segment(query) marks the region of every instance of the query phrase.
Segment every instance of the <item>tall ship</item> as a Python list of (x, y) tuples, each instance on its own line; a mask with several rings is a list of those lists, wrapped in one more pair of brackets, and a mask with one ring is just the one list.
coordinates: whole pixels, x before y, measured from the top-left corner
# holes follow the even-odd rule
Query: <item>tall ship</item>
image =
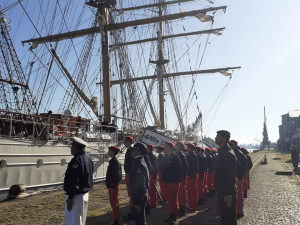
[(74, 137), (80, 137), (88, 143), (87, 151), (95, 165), (94, 180), (98, 181), (104, 178), (108, 162), (107, 147), (111, 145), (119, 145), (123, 151), (120, 156), (122, 162), (126, 150), (123, 144), (124, 137), (129, 134), (138, 142), (146, 130), (177, 140), (215, 147), (213, 139), (206, 137), (202, 123), (211, 109), (206, 114), (202, 114), (199, 100), (207, 96), (198, 96), (198, 80), (205, 75), (214, 74), (227, 80), (223, 90), (213, 90), (220, 93), (215, 101), (221, 100), (233, 74), (239, 67), (220, 66), (208, 68), (212, 64), (204, 63), (212, 39), (220, 37), (225, 28), (215, 24), (226, 11), (227, 6), (215, 6), (212, 1), (180, 0), (167, 1), (163, 0), (97, 0), (93, 1), (73, 0), (60, 1), (42, 0), (21, 0), (0, 5), (0, 195), (6, 194), (12, 184), (25, 184), (28, 190), (49, 190), (62, 185), (68, 162), (71, 160), (70, 145)]

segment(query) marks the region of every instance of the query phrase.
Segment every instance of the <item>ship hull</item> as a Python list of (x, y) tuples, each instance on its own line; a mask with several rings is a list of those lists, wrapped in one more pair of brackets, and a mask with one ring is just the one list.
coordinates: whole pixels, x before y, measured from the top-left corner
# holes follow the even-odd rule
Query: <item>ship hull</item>
[[(68, 163), (73, 157), (70, 152), (70, 144), (66, 144), (59, 142), (34, 140), (18, 138), (0, 138), (0, 200), (3, 200), (7, 195), (10, 187), (15, 184), (25, 184), (28, 191), (38, 191), (56, 189), (62, 187)], [(95, 181), (100, 181), (105, 178), (107, 165), (109, 160), (106, 147), (115, 143), (101, 142), (90, 142), (88, 147), (86, 149), (87, 154), (90, 156), (94, 164), (94, 172), (93, 177)], [(123, 163), (124, 154), (119, 156), (121, 164)], [(100, 153), (99, 149), (103, 150)]]

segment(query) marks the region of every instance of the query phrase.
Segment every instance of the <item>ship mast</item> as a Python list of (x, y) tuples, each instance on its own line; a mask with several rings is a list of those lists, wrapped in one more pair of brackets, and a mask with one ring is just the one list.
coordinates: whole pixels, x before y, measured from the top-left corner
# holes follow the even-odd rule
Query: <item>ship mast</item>
[[(159, 31), (157, 32), (158, 40), (158, 56), (159, 56), (157, 64), (158, 68), (158, 80), (159, 86), (158, 84), (159, 90), (159, 106), (160, 124), (160, 128), (163, 129), (164, 129), (165, 125), (164, 118), (164, 95), (163, 76), (163, 63), (164, 65), (163, 59), (164, 61), (163, 54), (163, 45), (162, 41), (163, 31), (163, 24), (161, 20), (159, 23)], [(162, 12), (162, 6), (163, 0), (159, 0), (159, 16), (161, 17), (163, 13)]]
[(106, 118), (106, 122), (111, 123), (111, 112), (110, 91), (110, 68), (109, 49), (109, 45), (108, 28), (107, 30), (108, 22), (108, 7), (109, 7), (108, 3), (100, 3), (98, 4), (99, 20), (99, 25), (102, 31), (101, 32), (102, 55), (103, 75), (103, 90), (104, 112), (104, 117)]
[[(182, 34), (163, 36), (163, 22), (173, 20), (179, 19), (190, 16), (195, 16), (199, 18), (205, 17), (207, 12), (214, 12), (218, 10), (226, 10), (227, 6), (214, 7), (186, 12), (167, 15), (163, 15), (163, 6), (184, 2), (194, 1), (196, 0), (177, 0), (165, 2), (164, 0), (158, 0), (159, 3), (129, 8), (119, 9), (120, 10), (114, 9), (111, 10), (122, 12), (132, 10), (153, 7), (159, 7), (158, 16), (139, 20), (135, 20), (118, 23), (109, 23), (109, 10), (115, 6), (111, 6), (111, 1), (103, 0), (95, 2), (86, 2), (87, 5), (98, 9), (97, 13), (99, 27), (85, 29), (63, 33), (22, 41), (23, 44), (30, 42), (37, 44), (70, 39), (83, 36), (92, 33), (101, 33), (102, 56), (103, 76), (103, 82), (97, 83), (103, 85), (104, 116), (105, 116), (107, 122), (111, 123), (111, 113), (110, 90), (111, 85), (148, 79), (154, 79), (158, 78), (159, 104), (159, 120), (160, 128), (164, 129), (165, 125), (164, 116), (165, 118), (164, 107), (164, 85), (163, 83), (165, 78), (193, 74), (225, 72), (229, 70), (238, 69), (241, 67), (230, 67), (208, 70), (190, 71), (186, 71), (169, 74), (165, 74), (164, 65), (170, 61), (164, 59), (163, 50), (163, 40), (165, 39), (183, 36), (184, 35)], [(110, 81), (109, 47), (118, 47), (119, 44), (109, 46), (109, 41), (108, 32), (127, 28), (128, 27), (135, 27), (139, 25), (151, 24), (152, 23), (159, 23), (159, 28), (157, 35), (158, 61), (150, 61), (150, 63), (155, 63), (157, 66), (157, 74), (153, 76), (146, 76), (136, 77), (118, 80)], [(212, 33), (219, 35), (223, 28), (187, 33), (184, 36), (193, 35), (208, 34)], [(153, 39), (146, 39), (124, 44), (124, 45), (141, 43), (153, 41)]]

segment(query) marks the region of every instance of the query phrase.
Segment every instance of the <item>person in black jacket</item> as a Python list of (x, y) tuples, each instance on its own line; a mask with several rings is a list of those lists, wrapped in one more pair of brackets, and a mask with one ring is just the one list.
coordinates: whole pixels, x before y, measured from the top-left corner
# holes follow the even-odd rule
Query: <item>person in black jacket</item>
[(180, 141), (178, 141), (175, 146), (175, 152), (179, 157), (180, 158), (183, 169), (182, 177), (181, 181), (179, 185), (178, 192), (179, 208), (178, 217), (182, 217), (182, 216), (186, 215), (187, 198), (186, 191), (186, 177), (188, 173), (188, 169), (189, 169), (186, 161), (186, 157), (184, 153), (183, 154), (183, 150), (185, 147), (184, 143)]
[(250, 188), (250, 178), (249, 173), (251, 169), (253, 166), (252, 160), (250, 156), (249, 155), (248, 156), (249, 152), (246, 148), (241, 148), (241, 152), (246, 156), (247, 160), (247, 171), (246, 175), (244, 179), (245, 180), (244, 189), (244, 198), (247, 198), (247, 192)]
[(164, 148), (163, 146), (157, 146), (156, 149), (156, 153), (158, 153), (157, 163), (158, 167), (158, 175), (159, 183), (161, 194), (162, 201), (166, 202), (167, 200), (167, 196), (164, 183), (162, 179), (162, 175), (161, 173), (166, 163), (166, 161), (163, 153), (162, 152)]
[(208, 171), (207, 164), (207, 160), (206, 156), (204, 152), (205, 151), (203, 147), (203, 151), (200, 152), (202, 152), (201, 156), (203, 157), (204, 161), (204, 181), (203, 179), (204, 185), (204, 201), (207, 201), (208, 200), (207, 191), (207, 183)]
[(108, 151), (108, 155), (111, 159), (107, 168), (106, 178), (105, 182), (108, 189), (110, 203), (112, 208), (113, 212), (114, 225), (119, 225), (120, 216), (119, 203), (119, 194), (120, 186), (119, 184), (122, 179), (122, 172), (121, 165), (117, 157), (115, 156), (119, 153), (119, 148), (115, 146), (110, 146)]
[(125, 220), (133, 220), (133, 202), (129, 192), (129, 179), (130, 179), (129, 175), (130, 171), (133, 161), (130, 150), (132, 144), (134, 140), (131, 136), (126, 136), (124, 140), (124, 144), (127, 149), (125, 156), (124, 164), (125, 176), (125, 180), (128, 196), (130, 200), (130, 211), (125, 217), (124, 215)]
[(205, 153), (207, 161), (208, 174), (207, 175), (207, 186), (209, 193), (208, 192), (208, 197), (213, 197), (214, 195), (214, 186), (213, 182), (214, 170), (214, 160), (212, 156), (211, 157), (211, 153), (213, 150), (209, 148), (206, 148), (205, 151)]
[(235, 155), (233, 151), (230, 147), (228, 143), (230, 137), (230, 133), (225, 130), (218, 131), (215, 139), (215, 143), (220, 147), (218, 154), (215, 161), (215, 167), (214, 176), (215, 186), (217, 194), (220, 212), (222, 225), (237, 225), (236, 214), (236, 180), (237, 160)]
[(150, 173), (150, 177), (149, 181), (150, 185), (148, 192), (149, 200), (148, 204), (149, 204), (151, 208), (157, 208), (158, 204), (157, 203), (157, 195), (156, 190), (154, 186), (155, 185), (157, 184), (157, 177), (158, 169), (156, 156), (153, 154), (153, 150), (154, 146), (150, 144), (148, 144), (146, 150), (147, 150), (151, 165), (152, 165), (153, 171), (151, 175)]
[(197, 182), (198, 166), (198, 162), (197, 157), (194, 153), (195, 147), (195, 145), (191, 143), (188, 143), (187, 146), (187, 150), (188, 154), (186, 158), (187, 163), (189, 167), (189, 169), (187, 179), (187, 180), (188, 200), (190, 209), (194, 211), (196, 211), (198, 208), (198, 203)]
[(144, 156), (143, 156), (146, 152), (146, 147), (141, 143), (137, 143), (130, 149), (133, 160), (133, 163), (130, 170), (129, 189), (130, 194), (132, 198), (134, 206), (133, 209), (134, 220), (136, 225), (145, 225), (147, 224), (145, 216), (145, 210), (146, 204), (148, 200), (148, 194), (147, 194), (149, 187), (149, 174), (146, 162), (144, 160)]
[(198, 162), (198, 174), (197, 183), (198, 201), (198, 205), (203, 205), (204, 203), (204, 182), (205, 164), (205, 160), (202, 154), (204, 151), (203, 147), (197, 146), (195, 147), (194, 153), (196, 154)]
[(71, 154), (74, 156), (69, 163), (65, 174), (64, 183), (64, 190), (67, 194), (66, 198), (65, 211), (65, 224), (68, 225), (81, 224), (85, 225), (88, 206), (89, 192), (93, 186), (93, 172), (94, 168), (92, 160), (86, 154), (84, 150), (87, 145), (87, 143), (78, 137), (74, 137), (73, 142), (71, 148)]
[(298, 165), (299, 153), (296, 146), (294, 144), (292, 147), (291, 153), (291, 157), (295, 173), (296, 171), (297, 173), (298, 167)]
[(165, 189), (168, 194), (169, 207), (170, 217), (163, 221), (169, 224), (175, 224), (176, 222), (176, 217), (178, 213), (179, 208), (178, 205), (178, 188), (182, 178), (183, 169), (182, 166), (179, 156), (174, 153), (173, 150), (175, 150), (175, 145), (171, 142), (166, 142), (166, 145), (164, 149), (164, 153), (166, 158), (166, 163), (162, 171), (162, 178), (165, 185)]
[[(147, 150), (146, 148), (146, 150), (142, 155), (144, 156), (144, 160), (147, 166), (149, 174), (149, 180), (150, 178), (150, 177), (154, 177), (155, 176), (155, 172), (151, 163), (150, 160)], [(148, 201), (146, 205), (145, 211), (146, 215), (149, 215), (151, 213), (150, 210), (150, 198), (148, 193)]]
[(237, 158), (237, 179), (238, 177), (237, 184), (237, 218), (240, 218), (244, 216), (244, 211), (243, 213), (244, 205), (244, 195), (242, 187), (243, 183), (243, 180), (246, 175), (247, 169), (247, 159), (243, 153), (237, 148), (238, 144), (238, 142), (234, 140), (230, 140), (230, 143), (231, 147), (235, 154)]

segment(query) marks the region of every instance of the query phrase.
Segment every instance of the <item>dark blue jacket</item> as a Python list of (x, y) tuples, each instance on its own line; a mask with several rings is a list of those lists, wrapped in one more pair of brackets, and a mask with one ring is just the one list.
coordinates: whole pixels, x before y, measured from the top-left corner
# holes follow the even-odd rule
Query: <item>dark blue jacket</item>
[(133, 161), (133, 162), (132, 166), (130, 170), (129, 181), (129, 192), (132, 197), (134, 204), (139, 205), (139, 206), (143, 204), (143, 199), (145, 195), (146, 195), (149, 188), (149, 174), (146, 163), (145, 164), (144, 157), (141, 155), (136, 157)]
[(247, 159), (248, 171), (251, 170), (251, 169), (253, 166), (252, 160), (250, 156), (249, 155), (245, 155)]
[(152, 153), (148, 153), (149, 159), (152, 166), (153, 172), (152, 170), (152, 174), (150, 174), (151, 178), (155, 179), (156, 177), (157, 179), (158, 167), (157, 160), (154, 154), (151, 152)]
[(121, 165), (117, 157), (115, 155), (109, 162), (109, 164), (107, 168), (106, 178), (105, 183), (107, 188), (111, 188), (113, 189), (119, 184), (122, 179), (122, 170)]
[(207, 170), (207, 159), (205, 154), (201, 154), (202, 158), (203, 156), (204, 162), (204, 171), (206, 174)]
[(236, 173), (237, 165), (236, 167), (237, 160), (235, 155), (233, 151), (228, 144), (219, 149), (219, 153), (217, 157), (216, 158), (215, 164), (214, 179), (215, 188), (217, 192), (218, 196), (231, 195), (236, 195)]
[(203, 155), (202, 154), (198, 154), (200, 155), (197, 155), (199, 170), (198, 168), (198, 172), (200, 179), (203, 179), (204, 177), (204, 173), (206, 172), (205, 167), (205, 159)]
[(148, 172), (150, 177), (154, 177), (155, 175), (153, 167), (150, 161), (150, 159), (148, 155), (149, 154), (144, 154), (146, 155), (142, 155), (144, 156), (144, 160), (147, 166)]
[(247, 167), (247, 160), (246, 156), (239, 150), (238, 149), (234, 150), (234, 152), (237, 158), (237, 176), (239, 180), (242, 180), (243, 178), (246, 174), (248, 170)]
[(179, 152), (178, 156), (180, 157), (180, 160), (183, 168), (182, 179), (186, 179), (187, 173), (188, 175), (189, 168), (187, 164), (186, 157), (184, 153), (180, 152)]
[(183, 172), (183, 168), (180, 159), (178, 155), (172, 152), (171, 153), (169, 156), (165, 156), (166, 160), (166, 164), (163, 169), (162, 172), (162, 179), (164, 183), (173, 183), (178, 185), (181, 181), (182, 174)]
[(132, 167), (133, 160), (131, 156), (131, 150), (127, 149), (125, 156), (124, 165), (124, 169), (126, 174), (130, 173), (131, 165)]
[(162, 170), (166, 163), (166, 159), (164, 155), (163, 154), (159, 154), (158, 158), (157, 159), (158, 171), (162, 171)]
[(186, 160), (189, 167), (189, 169), (188, 176), (192, 178), (193, 179), (197, 176), (198, 170), (198, 161), (197, 156), (193, 153), (189, 154), (188, 153)]
[(206, 157), (207, 161), (207, 169), (210, 174), (212, 174), (214, 171), (214, 160), (212, 156), (210, 155), (209, 155)]
[(64, 190), (69, 197), (68, 198), (72, 200), (74, 196), (78, 194), (82, 194), (86, 193), (92, 189), (93, 185), (93, 172), (94, 168), (92, 160), (86, 155), (85, 151), (81, 151), (75, 155), (71, 160), (68, 165), (65, 175), (64, 182)]

